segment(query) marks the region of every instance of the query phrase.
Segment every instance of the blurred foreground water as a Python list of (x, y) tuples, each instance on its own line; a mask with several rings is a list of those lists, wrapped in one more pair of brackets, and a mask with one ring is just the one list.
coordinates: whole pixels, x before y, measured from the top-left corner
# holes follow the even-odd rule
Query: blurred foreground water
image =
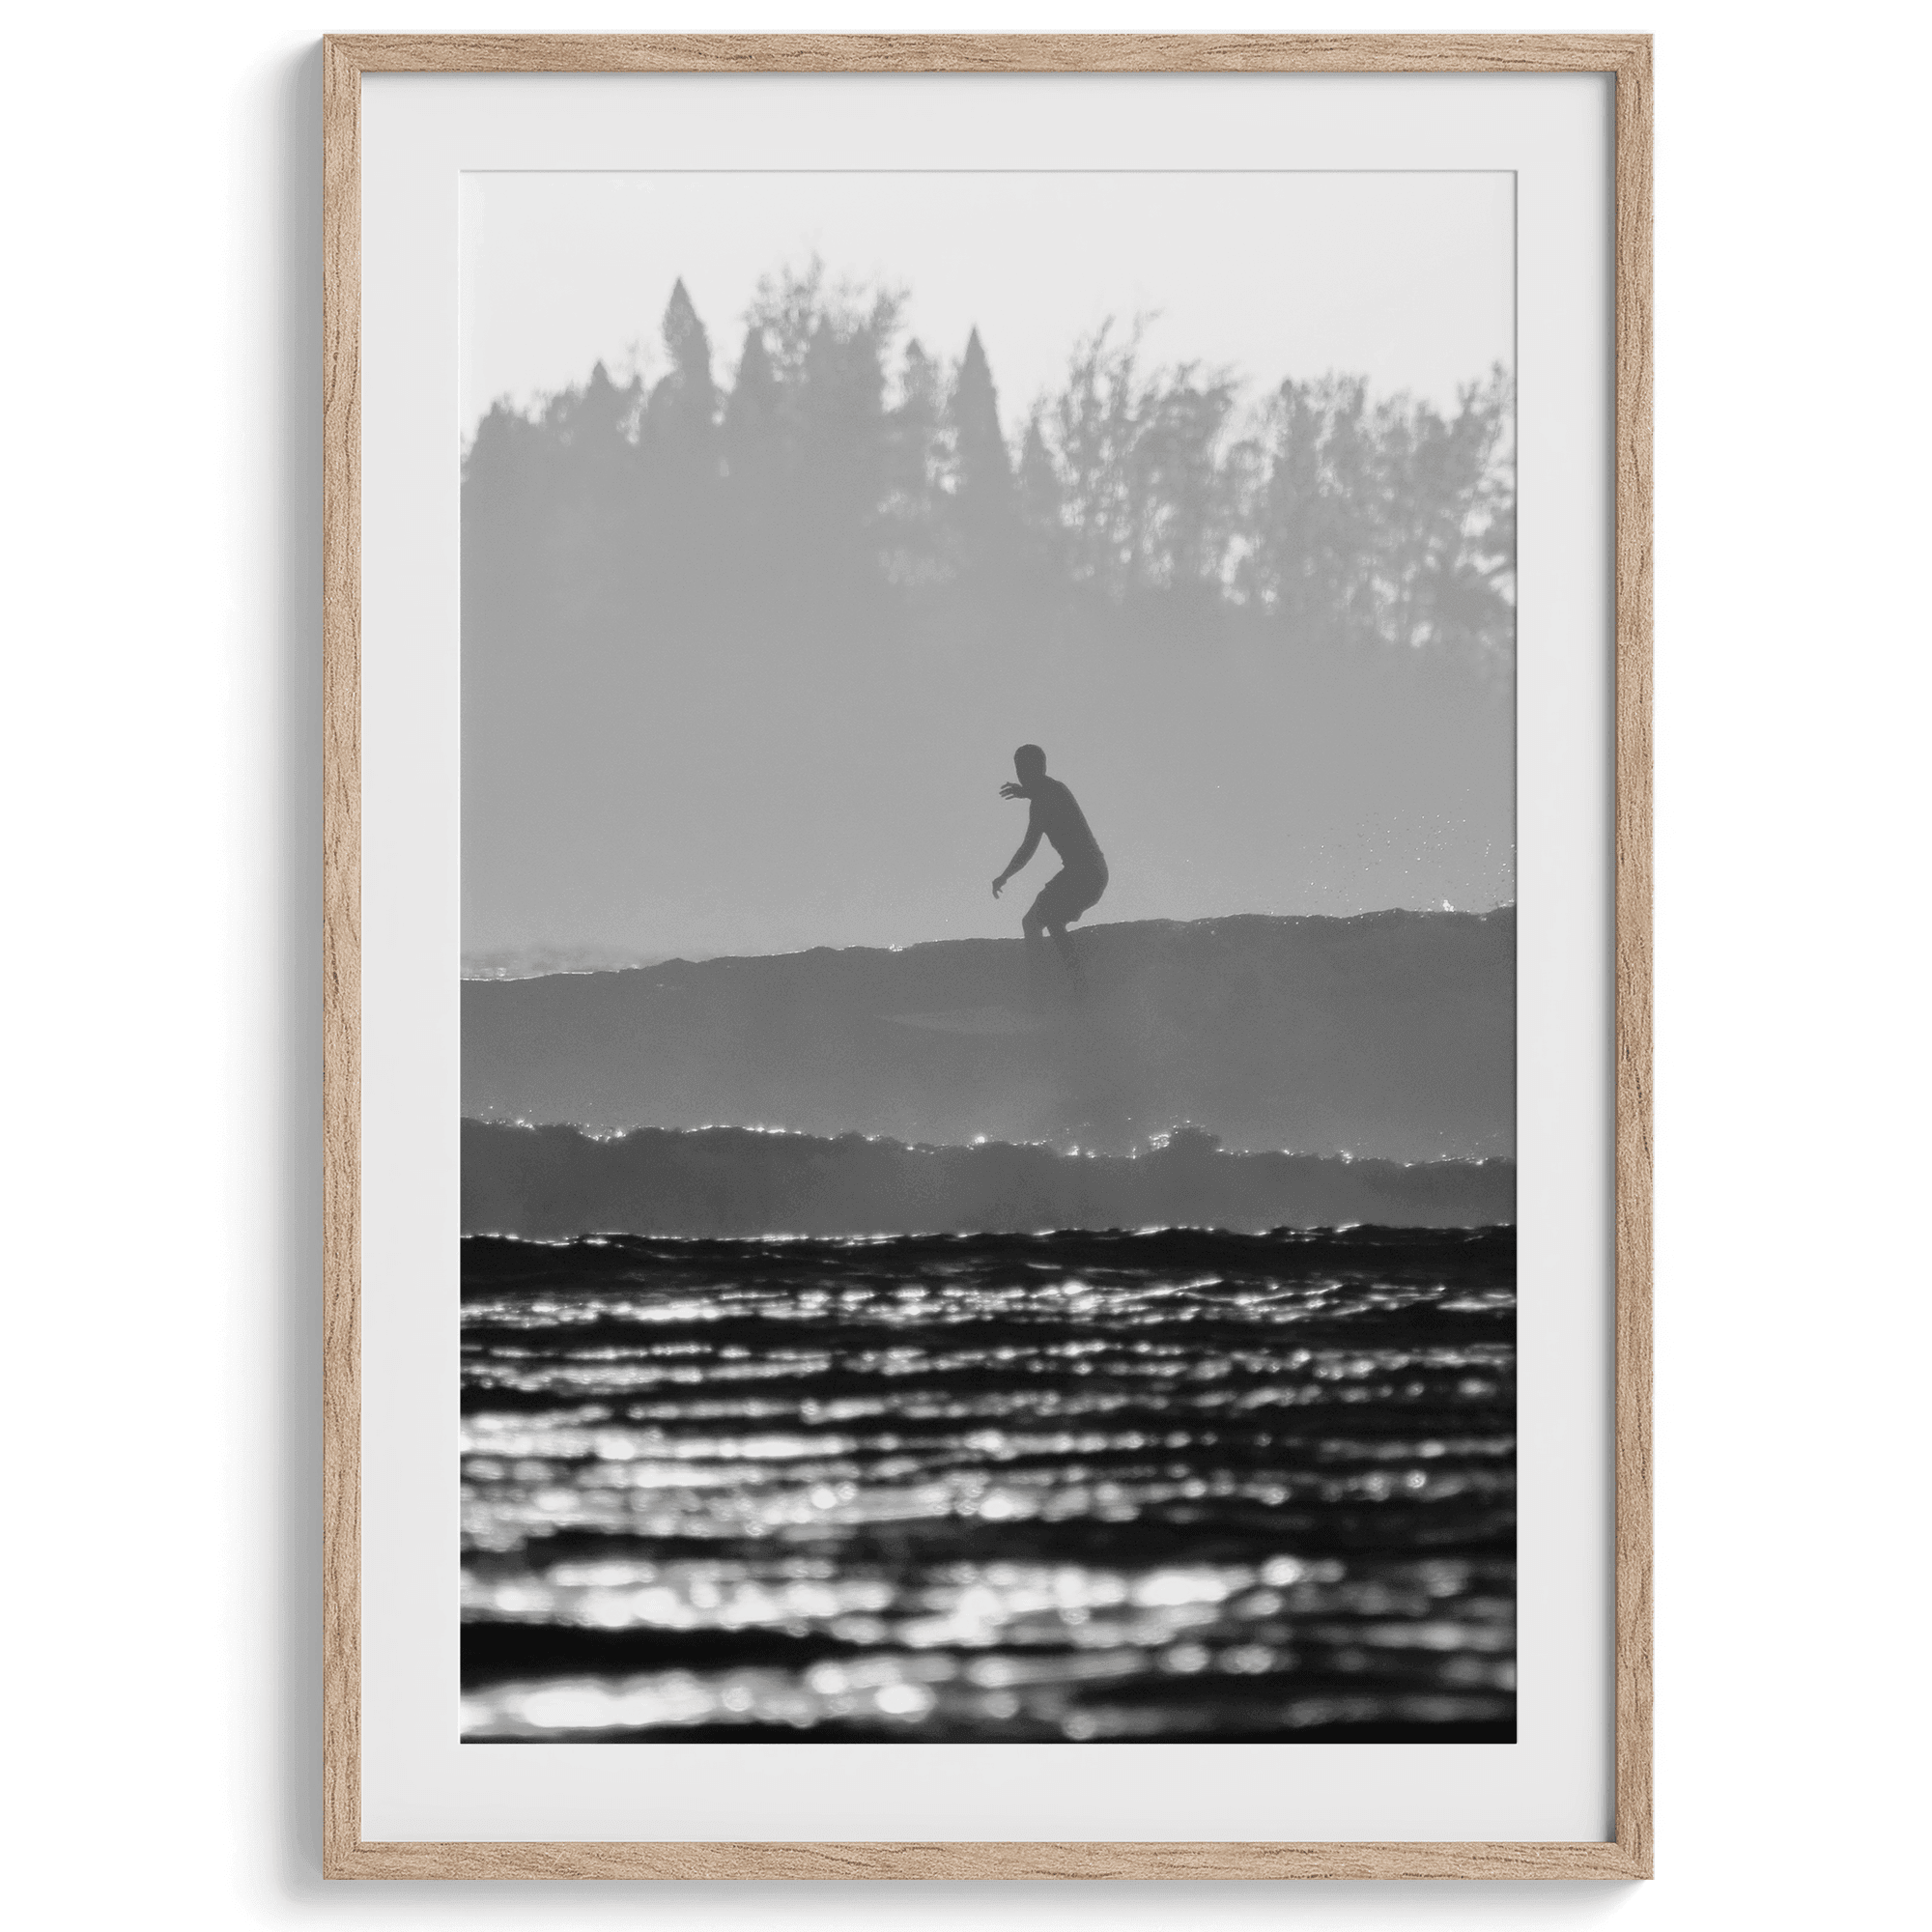
[(464, 1241), (463, 1736), (475, 1742), (1506, 1741), (1514, 1736), (1514, 1231), (1362, 1230), (1245, 1236), (1200, 1232), (719, 1241), (614, 1237), (554, 1245), (481, 1236)]

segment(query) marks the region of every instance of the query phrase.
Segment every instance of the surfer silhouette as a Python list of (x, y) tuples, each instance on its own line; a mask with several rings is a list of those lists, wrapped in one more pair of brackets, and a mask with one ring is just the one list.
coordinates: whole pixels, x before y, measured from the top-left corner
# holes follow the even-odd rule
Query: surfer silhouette
[(1043, 837), (1057, 852), (1063, 867), (1044, 886), (1022, 920), (1032, 984), (1037, 997), (1041, 986), (1041, 939), (1050, 935), (1076, 990), (1084, 989), (1080, 962), (1065, 928), (1098, 902), (1109, 881), (1106, 861), (1070, 788), (1047, 774), (1045, 753), (1031, 743), (1016, 750), (1013, 760), (1018, 781), (1003, 784), (1000, 794), (1005, 799), (1026, 798), (1032, 803), (1026, 837), (1002, 873), (991, 884), (996, 900), (1009, 879), (1030, 862)]

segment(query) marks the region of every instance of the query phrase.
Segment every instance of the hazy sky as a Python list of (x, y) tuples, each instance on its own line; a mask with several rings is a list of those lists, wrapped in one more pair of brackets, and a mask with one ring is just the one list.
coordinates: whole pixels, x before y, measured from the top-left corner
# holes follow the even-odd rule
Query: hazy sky
[(1513, 358), (1514, 177), (1504, 173), (817, 173), (472, 174), (464, 181), (463, 435), (499, 395), (521, 402), (582, 380), (599, 357), (620, 375), (638, 354), (661, 367), (658, 327), (672, 284), (681, 275), (713, 338), (715, 374), (728, 382), (742, 345), (743, 318), (761, 275), (819, 254), (831, 273), (908, 289), (910, 330), (948, 361), (959, 355), (971, 327), (980, 327), (1010, 429), (1063, 372), (1071, 345), (1107, 317), (1159, 311), (1148, 341), (1155, 358), (1226, 363), (1265, 384), (1341, 369), (1447, 404), (1460, 384)]

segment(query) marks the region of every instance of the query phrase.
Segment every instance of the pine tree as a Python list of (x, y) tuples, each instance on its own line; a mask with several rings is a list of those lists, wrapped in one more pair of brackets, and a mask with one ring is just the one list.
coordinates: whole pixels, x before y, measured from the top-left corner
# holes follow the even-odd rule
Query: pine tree
[(776, 594), (782, 574), (779, 561), (791, 454), (784, 402), (760, 326), (748, 326), (734, 382), (724, 405), (720, 440), (724, 476), (722, 520), (725, 540), (719, 561), (732, 576), (736, 595)]
[(940, 367), (916, 337), (907, 343), (899, 387), (899, 401), (890, 415), (894, 449), (891, 471), (892, 487), (923, 501), (930, 490), (939, 454), (945, 412)]
[(584, 388), (571, 397), (562, 424), (564, 442), (575, 458), (574, 467), (581, 478), (595, 479), (600, 486), (617, 470), (628, 469), (633, 447), (629, 436), (635, 409), (634, 392), (613, 383), (603, 360), (598, 360)]
[(688, 400), (693, 414), (708, 422), (712, 419), (716, 399), (711, 368), (711, 354), (708, 335), (681, 278), (675, 281), (662, 324), (663, 338), (673, 367), (669, 379)]
[(866, 551), (884, 497), (889, 457), (880, 338), (869, 325), (844, 326), (843, 319), (828, 313), (819, 320), (806, 348), (800, 384), (801, 458), (810, 486), (800, 505), (828, 567), (842, 554), (848, 563)]
[(886, 491), (881, 519), (881, 561), (889, 581), (902, 585), (928, 584), (947, 574), (935, 527), (936, 483), (944, 459), (946, 411), (942, 372), (916, 337), (906, 344), (896, 404), (888, 413)]
[(785, 433), (782, 418), (782, 400), (761, 328), (754, 325), (748, 328), (735, 381), (724, 406), (722, 436), (724, 464), (735, 496), (747, 502), (768, 507), (773, 483), (783, 468)]
[(954, 442), (955, 496), (967, 522), (983, 527), (1011, 513), (1012, 473), (998, 416), (997, 394), (978, 330), (972, 329), (955, 383), (951, 412)]
[(716, 447), (717, 393), (712, 375), (709, 338), (680, 277), (675, 283), (663, 319), (662, 336), (672, 366), (652, 391), (646, 422), (647, 440), (671, 474), (688, 487), (715, 479), (719, 455)]
[(585, 385), (554, 398), (544, 412), (543, 426), (551, 452), (549, 516), (556, 522), (553, 559), (558, 568), (581, 574), (595, 570), (595, 560), (613, 533), (627, 526), (635, 511), (639, 476), (638, 452), (632, 438), (639, 401), (634, 386), (614, 384), (602, 360), (597, 361)]
[(972, 329), (955, 380), (950, 409), (952, 499), (950, 509), (961, 567), (976, 576), (999, 571), (1017, 561), (1020, 532), (1010, 461), (1000, 427), (996, 391), (978, 329)]
[(1056, 577), (1065, 571), (1066, 549), (1064, 522), (1064, 496), (1060, 476), (1044, 434), (1038, 409), (1031, 415), (1021, 450), (1017, 485), (1020, 516), (1025, 529), (1027, 551), (1035, 565)]

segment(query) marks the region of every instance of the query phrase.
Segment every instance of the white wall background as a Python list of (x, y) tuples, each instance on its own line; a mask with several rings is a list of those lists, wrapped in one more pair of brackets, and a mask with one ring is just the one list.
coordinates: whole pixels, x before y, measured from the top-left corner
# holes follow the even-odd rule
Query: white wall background
[[(0, 1669), (15, 1922), (84, 1927), (660, 1923), (668, 1925), (1482, 1924), (1665, 1928), (1908, 1923), (1916, 1915), (1926, 1733), (1926, 1037), (1927, 423), (1923, 10), (1872, 4), (1406, 5), (940, 4), (533, 7), (480, 0), (367, 0), (332, 20), (270, 0), (192, 0), (17, 18), (9, 39), (4, 456), (5, 1009), (7, 1571)], [(318, 1877), (319, 33), (325, 28), (895, 26), (1643, 28), (1659, 33), (1659, 1878), (1652, 1886), (1219, 1887), (325, 1887)]]

